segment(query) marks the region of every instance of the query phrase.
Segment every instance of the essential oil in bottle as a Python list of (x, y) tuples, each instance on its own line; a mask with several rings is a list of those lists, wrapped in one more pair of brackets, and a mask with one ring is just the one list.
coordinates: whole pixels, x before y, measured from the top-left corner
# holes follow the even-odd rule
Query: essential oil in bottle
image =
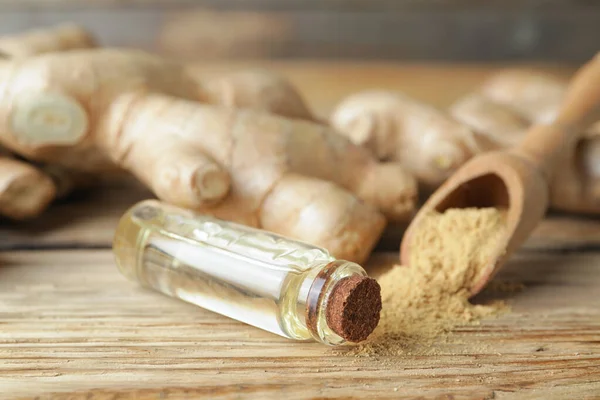
[(285, 337), (298, 340), (316, 340), (325, 344), (334, 345), (365, 340), (378, 324), (381, 307), (380, 287), (358, 264), (333, 258), (326, 250), (261, 230), (198, 214), (154, 200), (146, 200), (135, 205), (121, 218), (114, 239), (113, 248), (120, 271), (128, 278), (163, 293)]

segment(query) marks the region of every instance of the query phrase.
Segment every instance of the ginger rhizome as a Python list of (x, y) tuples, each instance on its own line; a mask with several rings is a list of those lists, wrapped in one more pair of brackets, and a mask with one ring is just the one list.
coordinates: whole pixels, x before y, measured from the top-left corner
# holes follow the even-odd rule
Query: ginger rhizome
[[(556, 116), (567, 88), (567, 81), (551, 75), (532, 70), (508, 69), (495, 74), (483, 83), (477, 96), (491, 108), (507, 115), (511, 115), (515, 122), (518, 118), (523, 122), (514, 123), (510, 129), (512, 132), (503, 132), (506, 145), (498, 147), (503, 148), (518, 144), (525, 135), (528, 126), (532, 124), (542, 124), (551, 122)], [(550, 187), (551, 208), (564, 211), (599, 214), (600, 210), (600, 126), (598, 123), (586, 129), (578, 142), (573, 143), (566, 158), (561, 160), (562, 166), (557, 169)], [(472, 123), (473, 119), (485, 120), (490, 124), (507, 127), (506, 120), (497, 118), (496, 114), (467, 107), (464, 99), (458, 101), (452, 108), (452, 114), (458, 119), (468, 124), (474, 129), (479, 129)], [(471, 122), (465, 117), (470, 113), (472, 118)]]
[[(369, 149), (379, 160), (394, 160), (402, 163), (408, 171), (416, 176), (421, 184), (428, 189), (434, 189), (470, 158), (482, 152), (510, 148), (518, 145), (524, 137), (529, 126), (535, 123), (547, 123), (553, 119), (560, 105), (566, 89), (566, 82), (555, 77), (534, 71), (516, 70), (506, 70), (498, 73), (482, 84), (480, 90), (457, 100), (446, 113), (401, 94), (387, 91), (368, 91), (355, 94), (342, 101), (334, 111), (330, 119), (332, 126), (355, 143)], [(600, 123), (591, 127), (573, 148), (551, 184), (551, 208), (568, 211), (600, 214)]]
[[(213, 78), (204, 77), (192, 67), (177, 66), (173, 73), (195, 76), (188, 79), (196, 92), (191, 98), (206, 103), (225, 106), (234, 109), (245, 108), (300, 119), (315, 120), (305, 101), (294, 86), (278, 75), (267, 71), (258, 70), (240, 71), (219, 75)], [(77, 164), (74, 169), (50, 162), (40, 162), (36, 159), (23, 159), (23, 154), (14, 154), (5, 149), (1, 149), (0, 160), (3, 164), (1, 179), (3, 183), (0, 193), (0, 204), (8, 205), (0, 208), (0, 214), (13, 219), (29, 218), (39, 215), (55, 197), (67, 196), (72, 190), (93, 185), (96, 181), (95, 177), (80, 170)], [(71, 24), (66, 24), (8, 36), (0, 37), (0, 60), (21, 59), (45, 53), (61, 53), (67, 51), (97, 47), (97, 41), (90, 32), (86, 31), (83, 27)], [(56, 145), (61, 145), (59, 137), (50, 138), (51, 131), (43, 128), (46, 137)], [(169, 72), (165, 70), (160, 78), (168, 84)], [(93, 151), (87, 155), (93, 163), (98, 155)], [(16, 187), (22, 188), (17, 191), (13, 189), (8, 193), (1, 191)], [(17, 164), (19, 168), (7, 168)], [(128, 68), (122, 64), (120, 68)], [(55, 184), (45, 184), (51, 181)]]
[(197, 72), (192, 66), (187, 69), (194, 76), (201, 87), (202, 95), (202, 102), (234, 108), (243, 108), (266, 112), (286, 117), (311, 121), (318, 121), (296, 88), (284, 78), (272, 72), (258, 69), (236, 71), (207, 79)]
[[(0, 214), (13, 219), (26, 219), (40, 214), (55, 198), (64, 196), (70, 193), (74, 188), (90, 182), (90, 178), (86, 175), (57, 166), (27, 162), (5, 149), (0, 147)], [(96, 41), (86, 30), (79, 26), (70, 24), (66, 24), (44, 29), (40, 29), (16, 35), (0, 37), (0, 61), (9, 59), (30, 57), (39, 54), (53, 52), (61, 52), (84, 48), (92, 48), (96, 46)]]
[(365, 91), (348, 97), (341, 102), (331, 116), (331, 125), (341, 133), (349, 138), (355, 143), (368, 149), (381, 160), (393, 160), (401, 162), (410, 173), (414, 174), (421, 183), (430, 188), (436, 187), (461, 165), (480, 150), (471, 130), (462, 124), (451, 119), (439, 111), (402, 94), (385, 91)]
[(158, 197), (173, 204), (202, 211), (222, 218), (256, 226), (328, 248), (338, 258), (363, 261), (380, 235), (385, 223), (384, 215), (393, 220), (404, 220), (411, 216), (415, 205), (416, 185), (414, 178), (395, 162), (378, 162), (367, 150), (353, 144), (323, 124), (275, 115), (269, 112), (205, 104), (206, 85), (184, 66), (140, 51), (95, 49), (45, 54), (33, 57), (0, 62), (0, 144), (28, 159), (95, 174), (122, 169), (130, 172), (152, 189)]
[(16, 159), (8, 154), (3, 154), (0, 158), (0, 214), (10, 216), (14, 219), (23, 219), (36, 214), (38, 210), (46, 207), (56, 196), (57, 190), (50, 176), (49, 176), (30, 164)]

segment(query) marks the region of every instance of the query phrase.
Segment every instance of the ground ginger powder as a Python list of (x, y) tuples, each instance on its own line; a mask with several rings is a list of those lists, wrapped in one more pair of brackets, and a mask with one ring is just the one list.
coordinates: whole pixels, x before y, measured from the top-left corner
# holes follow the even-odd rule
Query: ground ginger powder
[(448, 332), (454, 327), (471, 323), (485, 317), (496, 314), (505, 307), (501, 302), (485, 305), (474, 305), (469, 302), (469, 289), (481, 276), (484, 269), (494, 257), (498, 246), (506, 233), (505, 212), (496, 208), (468, 208), (464, 209), (450, 209), (443, 213), (433, 212), (424, 218), (420, 227), (414, 234), (411, 245), (410, 262), (411, 267), (395, 266), (377, 280), (382, 288), (383, 308), (379, 325), (369, 341), (350, 350), (357, 356), (377, 356), (426, 353), (434, 340)]

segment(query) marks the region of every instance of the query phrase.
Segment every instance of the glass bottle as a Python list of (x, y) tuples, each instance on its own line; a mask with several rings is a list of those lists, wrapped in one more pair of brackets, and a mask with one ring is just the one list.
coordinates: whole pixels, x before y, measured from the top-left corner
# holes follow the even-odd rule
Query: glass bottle
[(358, 264), (333, 258), (326, 250), (264, 231), (198, 214), (154, 200), (146, 200), (135, 205), (121, 217), (114, 239), (113, 249), (119, 269), (129, 279), (168, 295), (291, 339), (304, 340), (313, 339), (329, 345), (363, 341), (377, 325), (381, 306), (380, 287)]

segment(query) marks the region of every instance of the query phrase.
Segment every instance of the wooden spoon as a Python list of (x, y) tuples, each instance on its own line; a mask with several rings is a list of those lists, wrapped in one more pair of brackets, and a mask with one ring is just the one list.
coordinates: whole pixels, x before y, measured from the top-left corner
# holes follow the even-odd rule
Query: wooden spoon
[(482, 278), (470, 288), (472, 295), (478, 293), (495, 274), (508, 258), (527, 238), (543, 217), (548, 207), (549, 199), (549, 184), (552, 180), (554, 173), (574, 150), (580, 133), (591, 124), (600, 119), (600, 52), (595, 58), (584, 65), (571, 81), (557, 117), (551, 124), (532, 126), (520, 146), (511, 150), (486, 153), (475, 157), (466, 163), (440, 186), (419, 211), (406, 231), (401, 247), (401, 263), (409, 267), (410, 239), (424, 217), (432, 210), (442, 212), (450, 208), (485, 207), (495, 207), (507, 209), (507, 234), (504, 241), (499, 244), (492, 259), (482, 274)]

